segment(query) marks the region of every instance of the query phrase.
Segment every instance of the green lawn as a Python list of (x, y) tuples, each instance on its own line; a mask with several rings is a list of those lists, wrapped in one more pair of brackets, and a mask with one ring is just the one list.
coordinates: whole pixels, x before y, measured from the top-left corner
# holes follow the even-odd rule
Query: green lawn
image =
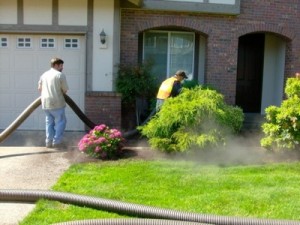
[[(167, 160), (146, 161), (140, 160), (120, 160), (116, 161), (101, 161), (97, 163), (79, 164), (71, 166), (69, 170), (65, 172), (51, 190), (67, 192), (112, 199), (128, 202), (198, 213), (233, 216), (278, 219), (300, 220), (300, 163), (282, 163), (261, 165), (220, 167), (211, 165), (200, 165), (194, 162)], [(68, 205), (57, 202), (41, 200), (33, 212), (22, 221), (20, 225), (50, 224), (64, 221), (101, 218), (117, 218), (126, 216), (78, 206)]]

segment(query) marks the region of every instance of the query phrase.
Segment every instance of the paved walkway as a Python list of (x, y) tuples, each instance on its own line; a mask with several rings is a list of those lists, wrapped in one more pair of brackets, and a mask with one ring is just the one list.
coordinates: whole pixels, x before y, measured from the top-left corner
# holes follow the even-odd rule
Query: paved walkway
[[(66, 135), (68, 141), (68, 149), (64, 150), (47, 149), (43, 145), (44, 141), (44, 132), (27, 132), (17, 131), (0, 144), (0, 189), (31, 189), (48, 190), (55, 184), (57, 180), (70, 165), (83, 159), (84, 155), (77, 151), (76, 145), (83, 133), (77, 132), (67, 132)], [(35, 206), (34, 204), (12, 203), (8, 203), (0, 202), (0, 211), (1, 225), (17, 225)]]

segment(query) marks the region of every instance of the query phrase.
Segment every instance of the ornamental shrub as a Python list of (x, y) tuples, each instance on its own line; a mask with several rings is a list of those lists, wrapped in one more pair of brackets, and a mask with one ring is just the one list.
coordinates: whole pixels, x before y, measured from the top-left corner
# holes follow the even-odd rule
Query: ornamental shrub
[(223, 95), (214, 90), (208, 88), (206, 89), (200, 86), (196, 86), (195, 88), (189, 89), (183, 88), (182, 93), (178, 96), (174, 98), (170, 98), (166, 100), (158, 113), (145, 125), (138, 128), (143, 135), (147, 137), (152, 148), (155, 148), (167, 152), (185, 152), (194, 149), (204, 149), (210, 147), (222, 145), (226, 144), (227, 138), (232, 134), (239, 132), (242, 126), (244, 115), (241, 108), (233, 106), (227, 105), (224, 101)]
[(132, 66), (133, 65), (118, 65), (118, 73), (116, 79), (116, 91), (122, 94), (122, 104), (135, 104), (136, 98), (144, 98), (148, 100), (156, 96), (157, 88), (157, 82), (155, 78), (151, 72), (152, 64), (149, 60), (149, 62), (145, 62), (141, 64)]
[(266, 122), (262, 124), (262, 128), (264, 135), (260, 142), (261, 146), (273, 151), (291, 150), (295, 149), (299, 146), (300, 138), (300, 79), (296, 78), (289, 78), (286, 83), (285, 92), (287, 98), (282, 103), (280, 107), (274, 106), (273, 105), (266, 108)]
[(103, 159), (113, 159), (118, 158), (121, 154), (123, 145), (125, 140), (122, 136), (121, 132), (116, 129), (110, 129), (107, 125), (102, 124), (95, 127), (87, 134), (82, 137), (78, 144), (79, 150), (94, 158)]

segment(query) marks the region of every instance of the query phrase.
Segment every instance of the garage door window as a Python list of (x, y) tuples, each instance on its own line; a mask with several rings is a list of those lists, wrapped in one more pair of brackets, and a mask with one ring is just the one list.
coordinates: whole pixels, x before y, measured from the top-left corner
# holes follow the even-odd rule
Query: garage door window
[(6, 37), (1, 37), (0, 40), (0, 46), (1, 48), (5, 48), (8, 47), (8, 38)]
[(22, 38), (17, 38), (17, 47), (20, 48), (31, 48), (32, 46), (32, 42), (31, 38), (25, 37), (27, 38), (23, 37), (20, 37)]
[(40, 48), (45, 49), (51, 49), (55, 48), (55, 39), (53, 38), (41, 38), (40, 41)]
[(79, 49), (79, 39), (75, 38), (65, 38), (64, 41), (64, 47), (67, 49)]

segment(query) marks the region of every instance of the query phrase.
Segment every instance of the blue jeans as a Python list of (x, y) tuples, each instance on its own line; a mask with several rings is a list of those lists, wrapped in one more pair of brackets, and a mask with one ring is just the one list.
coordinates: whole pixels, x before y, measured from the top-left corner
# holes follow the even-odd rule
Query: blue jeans
[(60, 144), (62, 141), (63, 135), (66, 125), (65, 107), (62, 108), (50, 110), (45, 109), (44, 111), (46, 115), (46, 141), (45, 139), (46, 144), (54, 144), (52, 145)]

